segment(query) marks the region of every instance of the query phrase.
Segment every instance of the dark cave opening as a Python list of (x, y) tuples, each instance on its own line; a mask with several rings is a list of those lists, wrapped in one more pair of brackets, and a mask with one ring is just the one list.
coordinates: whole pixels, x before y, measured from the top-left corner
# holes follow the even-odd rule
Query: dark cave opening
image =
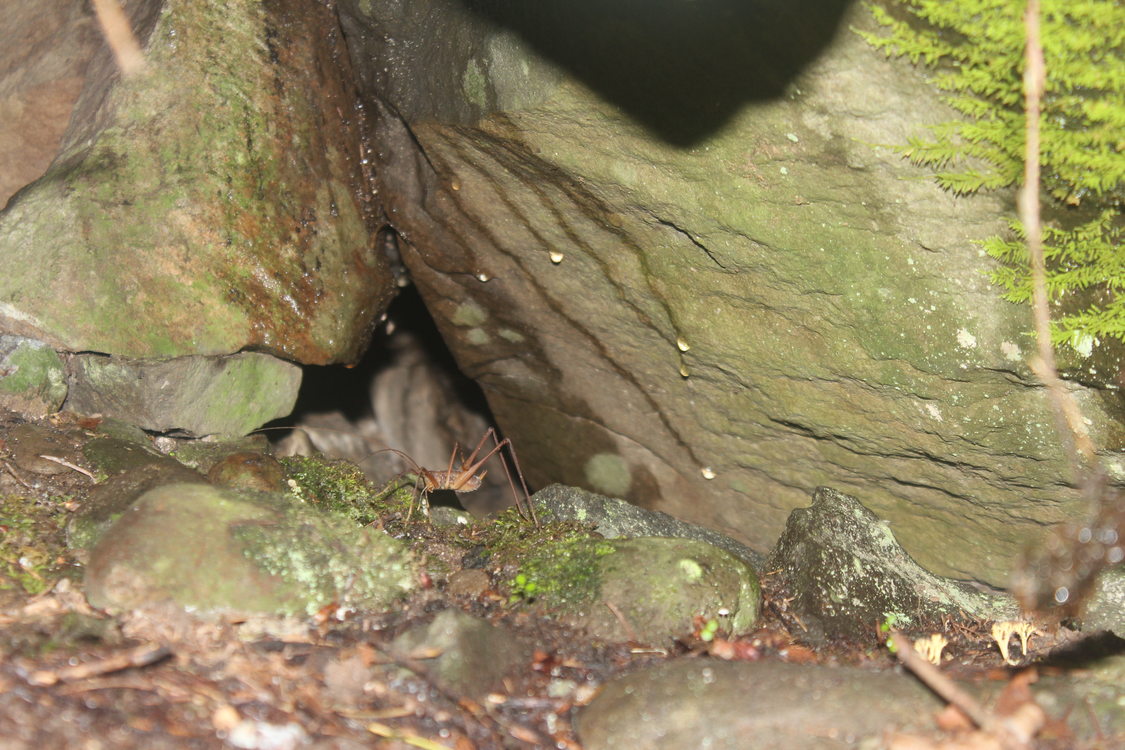
[[(271, 423), (264, 429), (280, 455), (316, 453), (352, 461), (377, 483), (390, 481), (396, 475), (419, 468), (446, 471), (455, 445), (469, 454), (491, 427), (499, 432), (480, 386), (461, 372), (415, 286), (403, 285), (374, 334), (364, 355), (355, 365), (305, 366), (300, 391), (292, 414)], [(487, 472), (481, 488), (473, 493), (433, 492), (432, 505), (460, 505), (480, 516), (507, 506), (514, 502), (498, 458), (493, 458), (482, 468)], [(482, 456), (491, 446), (490, 442), (482, 448)]]
[(351, 420), (369, 415), (371, 405), (368, 389), (372, 378), (389, 365), (388, 349), (395, 336), (410, 336), (414, 338), (429, 362), (447, 372), (454, 380), (456, 398), (466, 409), (490, 416), (484, 394), (476, 383), (460, 372), (435, 323), (415, 287), (409, 284), (400, 289), (386, 314), (386, 320), (377, 327), (363, 357), (353, 365), (306, 366), (300, 394), (293, 413), (287, 420), (299, 419), (312, 413), (338, 410)]

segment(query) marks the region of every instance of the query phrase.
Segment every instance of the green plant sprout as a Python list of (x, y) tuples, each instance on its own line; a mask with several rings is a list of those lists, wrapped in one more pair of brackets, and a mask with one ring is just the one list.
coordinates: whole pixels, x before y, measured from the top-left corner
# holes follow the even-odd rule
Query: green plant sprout
[(509, 604), (513, 604), (521, 601), (531, 602), (536, 598), (539, 588), (536, 582), (523, 573), (517, 573), (513, 579), (507, 582), (513, 593), (509, 596)]
[(703, 642), (708, 643), (712, 641), (718, 632), (719, 626), (718, 619), (712, 618), (705, 621), (705, 622), (700, 629), (699, 636)]
[[(909, 624), (909, 618), (899, 614), (891, 612), (884, 614), (884, 619), (879, 626), (879, 632), (885, 636), (888, 636), (892, 630), (903, 624)], [(886, 646), (889, 652), (893, 654), (898, 650), (892, 637), (886, 637)]]

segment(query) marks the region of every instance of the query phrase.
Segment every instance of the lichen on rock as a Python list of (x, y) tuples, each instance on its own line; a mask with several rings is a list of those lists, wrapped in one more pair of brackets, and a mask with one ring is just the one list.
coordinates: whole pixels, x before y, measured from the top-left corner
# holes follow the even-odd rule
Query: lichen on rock
[(841, 637), (869, 639), (875, 626), (891, 615), (900, 623), (920, 627), (939, 622), (943, 615), (994, 620), (1015, 617), (1020, 609), (1011, 595), (987, 592), (962, 582), (934, 575), (917, 564), (899, 544), (889, 525), (852, 497), (824, 486), (814, 491), (811, 507), (792, 510), (788, 523), (767, 564), (792, 599), (791, 605), (808, 628), (807, 636), (812, 642)]
[(416, 586), (416, 562), (405, 546), (377, 529), (358, 527), (345, 519), (291, 505), (287, 500), (265, 493), (231, 492), (200, 483), (164, 485), (143, 494), (113, 523), (91, 550), (85, 581), (87, 596), (95, 606), (118, 611), (169, 600), (195, 611), (309, 615), (328, 605), (379, 610), (400, 599)]

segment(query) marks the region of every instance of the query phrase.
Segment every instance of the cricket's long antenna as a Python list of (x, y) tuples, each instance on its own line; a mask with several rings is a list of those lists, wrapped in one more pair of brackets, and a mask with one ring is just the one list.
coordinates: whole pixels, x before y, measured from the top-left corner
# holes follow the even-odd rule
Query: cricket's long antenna
[[(307, 435), (313, 433), (332, 433), (346, 435), (353, 434), (346, 430), (322, 427), (294, 426), (278, 426), (274, 427), (260, 427), (249, 434), (262, 433), (269, 431), (287, 430), (291, 432), (303, 432)], [(373, 450), (363, 456), (364, 459), (383, 453), (393, 453), (405, 460), (414, 470), (415, 474), (425, 471), (413, 458), (403, 451), (388, 446), (384, 448)]]

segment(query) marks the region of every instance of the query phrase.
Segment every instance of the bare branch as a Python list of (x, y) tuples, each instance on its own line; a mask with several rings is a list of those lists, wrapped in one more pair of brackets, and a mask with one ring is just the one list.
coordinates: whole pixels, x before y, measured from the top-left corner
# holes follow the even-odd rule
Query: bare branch
[(1039, 201), (1040, 179), (1040, 129), (1041, 103), (1045, 87), (1046, 71), (1040, 35), (1040, 0), (1029, 0), (1025, 16), (1026, 41), (1024, 83), (1026, 135), (1025, 148), (1025, 176), (1018, 203), (1020, 217), (1025, 229), (1029, 252), (1033, 287), (1033, 311), (1039, 358), (1029, 364), (1047, 388), (1060, 436), (1077, 452), (1074, 469), (1096, 461), (1096, 452), (1084, 426), (1079, 409), (1066, 391), (1058, 375), (1050, 333), (1050, 318)]

